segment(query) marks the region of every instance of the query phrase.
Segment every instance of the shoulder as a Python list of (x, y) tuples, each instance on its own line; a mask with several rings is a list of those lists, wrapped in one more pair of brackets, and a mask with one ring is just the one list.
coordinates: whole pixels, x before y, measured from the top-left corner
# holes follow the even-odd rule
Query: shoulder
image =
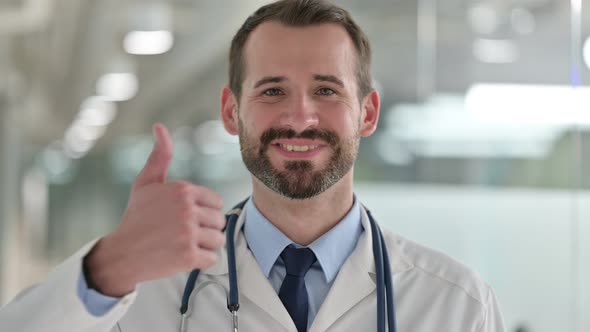
[(438, 288), (437, 291), (447, 290), (460, 293), (469, 297), (479, 303), (485, 305), (491, 292), (489, 285), (484, 281), (478, 273), (465, 265), (445, 254), (407, 239), (388, 230), (384, 229), (383, 234), (390, 253), (390, 257), (400, 257), (407, 261), (409, 268), (404, 272), (413, 275), (413, 280), (422, 280), (428, 283), (428, 286)]

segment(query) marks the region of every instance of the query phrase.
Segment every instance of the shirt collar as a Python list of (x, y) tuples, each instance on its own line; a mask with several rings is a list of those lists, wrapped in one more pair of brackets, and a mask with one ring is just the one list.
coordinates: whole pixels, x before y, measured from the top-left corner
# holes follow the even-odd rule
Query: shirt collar
[[(327, 282), (331, 282), (335, 277), (343, 264), (355, 248), (358, 240), (363, 231), (361, 220), (361, 207), (355, 196), (352, 207), (347, 214), (339, 223), (326, 233), (308, 246), (314, 253), (321, 267)], [(244, 234), (249, 247), (267, 279), (271, 270), (284, 248), (293, 242), (260, 213), (250, 197), (245, 207), (245, 214)]]

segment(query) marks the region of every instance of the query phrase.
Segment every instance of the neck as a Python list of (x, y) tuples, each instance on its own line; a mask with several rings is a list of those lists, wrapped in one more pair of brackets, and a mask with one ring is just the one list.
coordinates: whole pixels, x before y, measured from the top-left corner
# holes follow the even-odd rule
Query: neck
[(276, 227), (290, 239), (300, 245), (307, 246), (334, 227), (351, 209), (353, 202), (353, 191), (352, 170), (326, 191), (310, 199), (298, 200), (287, 198), (271, 190), (253, 176), (253, 201), (260, 212)]

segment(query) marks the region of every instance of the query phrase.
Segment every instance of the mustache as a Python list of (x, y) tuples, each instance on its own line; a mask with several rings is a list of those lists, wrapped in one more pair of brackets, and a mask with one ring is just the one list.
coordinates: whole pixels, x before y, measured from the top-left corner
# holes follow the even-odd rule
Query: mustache
[(263, 150), (267, 148), (273, 140), (280, 139), (291, 139), (296, 138), (317, 140), (321, 140), (325, 142), (331, 146), (335, 146), (338, 144), (339, 140), (338, 136), (333, 132), (328, 130), (322, 129), (310, 128), (298, 133), (295, 130), (287, 128), (270, 128), (263, 132), (260, 139)]

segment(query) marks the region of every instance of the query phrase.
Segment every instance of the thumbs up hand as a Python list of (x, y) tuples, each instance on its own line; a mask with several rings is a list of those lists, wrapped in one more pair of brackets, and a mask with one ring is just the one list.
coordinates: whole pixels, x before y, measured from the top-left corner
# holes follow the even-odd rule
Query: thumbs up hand
[(185, 182), (166, 182), (167, 172), (173, 156), (173, 144), (167, 129), (162, 124), (156, 124), (153, 128), (156, 143), (143, 169), (133, 184), (127, 208), (117, 229), (101, 239), (84, 259), (87, 277), (97, 290), (106, 295), (119, 297), (132, 291), (139, 282), (168, 277), (182, 271), (189, 271), (196, 268), (202, 269), (212, 266), (217, 260), (216, 250), (225, 244), (225, 238), (221, 230), (225, 227), (225, 219), (221, 210), (223, 205), (221, 197), (210, 189)]

